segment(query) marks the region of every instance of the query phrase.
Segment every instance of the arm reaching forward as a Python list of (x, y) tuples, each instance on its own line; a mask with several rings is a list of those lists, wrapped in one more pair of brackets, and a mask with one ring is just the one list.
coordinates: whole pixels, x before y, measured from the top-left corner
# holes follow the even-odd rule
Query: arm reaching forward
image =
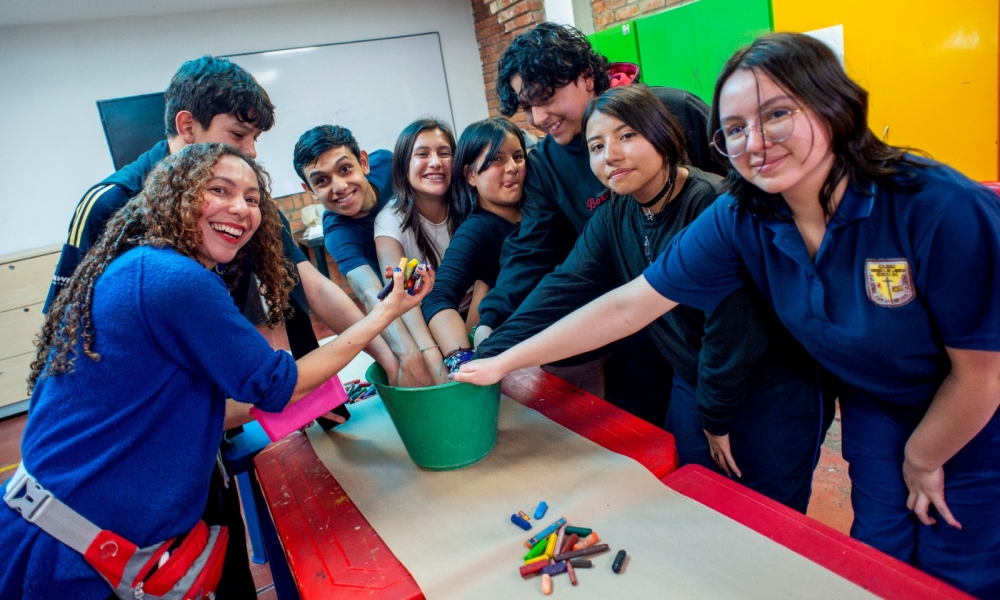
[(563, 318), (540, 333), (518, 344), (497, 356), (467, 363), (453, 376), (453, 380), (481, 385), (489, 385), (498, 381), (508, 373), (521, 368), (548, 363), (598, 348), (636, 332), (675, 307), (677, 303), (662, 296), (649, 285), (643, 275), (636, 279), (606, 294)]

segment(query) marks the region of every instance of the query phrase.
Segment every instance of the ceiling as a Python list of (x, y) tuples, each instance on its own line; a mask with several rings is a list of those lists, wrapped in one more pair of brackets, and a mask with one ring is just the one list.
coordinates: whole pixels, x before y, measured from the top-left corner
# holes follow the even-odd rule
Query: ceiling
[(133, 17), (143, 17), (205, 12), (272, 5), (299, 3), (305, 0), (0, 0), (0, 27), (18, 25), (53, 23)]

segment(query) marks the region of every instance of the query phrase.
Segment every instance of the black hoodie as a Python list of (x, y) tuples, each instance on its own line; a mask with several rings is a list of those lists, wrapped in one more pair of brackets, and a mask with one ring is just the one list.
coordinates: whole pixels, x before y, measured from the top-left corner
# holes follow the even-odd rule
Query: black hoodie
[(156, 144), (152, 149), (141, 155), (132, 163), (124, 167), (87, 191), (79, 202), (69, 228), (67, 242), (63, 245), (61, 255), (43, 309), (46, 314), (63, 287), (67, 284), (88, 250), (100, 239), (108, 220), (133, 197), (141, 191), (146, 177), (156, 164), (169, 154), (168, 142), (164, 140)]

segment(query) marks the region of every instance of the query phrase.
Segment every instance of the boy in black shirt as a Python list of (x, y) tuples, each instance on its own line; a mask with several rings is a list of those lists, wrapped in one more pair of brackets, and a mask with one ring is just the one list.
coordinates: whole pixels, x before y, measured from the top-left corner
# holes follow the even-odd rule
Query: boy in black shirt
[[(476, 338), (479, 356), (491, 356), (507, 349), (499, 344), (490, 344), (486, 337), (509, 318), (545, 275), (563, 261), (595, 210), (609, 197), (606, 189), (591, 171), (581, 125), (587, 103), (610, 87), (607, 59), (595, 52), (583, 34), (573, 28), (544, 22), (533, 29), (517, 36), (499, 60), (498, 91), (502, 113), (510, 117), (522, 108), (529, 123), (549, 134), (529, 153), (521, 228), (503, 244), (503, 266), (496, 286), (480, 305), (480, 323)], [(670, 389), (673, 372), (646, 332), (640, 332), (613, 345), (608, 369), (608, 398), (617, 405), (657, 425), (663, 424), (667, 406), (662, 402), (650, 403), (646, 389)], [(650, 89), (677, 119), (685, 133), (687, 151), (693, 165), (705, 171), (720, 172), (720, 167), (711, 162), (707, 136), (709, 108), (702, 100), (682, 90), (656, 87)], [(578, 373), (598, 370), (603, 353), (597, 351), (559, 364), (569, 368), (554, 371), (572, 381)], [(609, 290), (594, 290), (598, 295)]]

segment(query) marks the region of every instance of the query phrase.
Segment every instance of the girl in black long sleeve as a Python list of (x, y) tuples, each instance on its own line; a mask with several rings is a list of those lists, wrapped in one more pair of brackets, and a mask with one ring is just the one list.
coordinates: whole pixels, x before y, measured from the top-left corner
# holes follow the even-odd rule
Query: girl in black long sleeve
[[(504, 118), (489, 118), (470, 125), (461, 136), (453, 163), (452, 188), (456, 203), (470, 215), (455, 232), (439, 268), (434, 292), (423, 301), (422, 310), (431, 331), (444, 356), (469, 346), (468, 333), (477, 320), (477, 302), (495, 285), (500, 269), (501, 248), (506, 237), (518, 228), (521, 217), (520, 205), (526, 169), (524, 138), (516, 125)], [(458, 311), (460, 302), (474, 283), (476, 287), (468, 321), (462, 319)]]

